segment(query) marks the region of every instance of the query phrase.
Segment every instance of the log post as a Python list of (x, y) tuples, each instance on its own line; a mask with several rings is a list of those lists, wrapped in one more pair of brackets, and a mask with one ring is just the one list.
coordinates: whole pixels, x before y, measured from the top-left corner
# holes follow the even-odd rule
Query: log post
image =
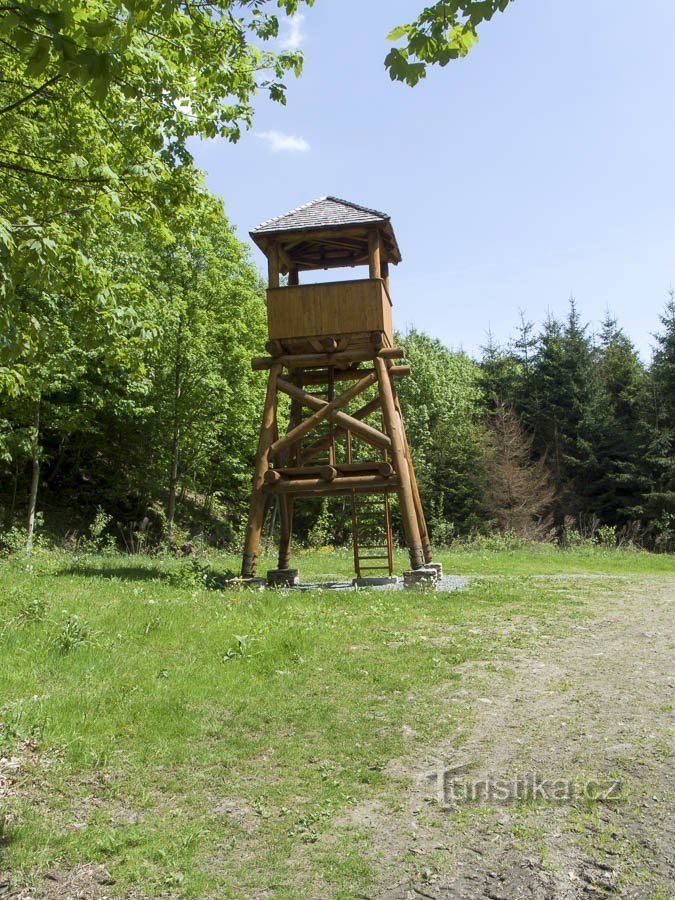
[(413, 499), (419, 528), (422, 547), (426, 564), (433, 562), (433, 557), (421, 499), (415, 473), (409, 446), (407, 439), (400, 402), (396, 392), (395, 386), (392, 386), (395, 404), (398, 417), (404, 442), (407, 461), (408, 461)]
[(293, 510), (294, 502), (292, 496), (279, 496), (280, 512), (280, 538), (279, 543), (278, 566), (278, 570), (285, 570), (289, 568), (290, 564), (291, 544), (292, 536)]
[(379, 232), (375, 229), (371, 229), (368, 236), (369, 240), (369, 277), (372, 279), (382, 277), (381, 264), (381, 245)]
[(388, 297), (390, 298), (390, 284), (389, 265), (387, 261), (382, 261), (381, 266), (381, 270), (382, 276)]
[(398, 492), (406, 540), (412, 568), (416, 569), (424, 567), (425, 558), (422, 548), (420, 532), (413, 496), (410, 473), (400, 421), (396, 407), (389, 373), (384, 359), (375, 356), (374, 364), (378, 377), (385, 429), (390, 438), (393, 464), (400, 482)]
[(276, 243), (269, 247), (269, 250), (267, 254), (268, 260), (268, 278), (269, 288), (273, 289), (280, 287), (280, 265), (278, 245)]
[(277, 363), (270, 370), (262, 422), (261, 426), (253, 480), (248, 522), (246, 531), (241, 574), (245, 578), (255, 577), (257, 566), (260, 538), (264, 522), (265, 504), (265, 496), (263, 492), (264, 477), (269, 465), (269, 450), (275, 438), (277, 403), (277, 382), (283, 367)]

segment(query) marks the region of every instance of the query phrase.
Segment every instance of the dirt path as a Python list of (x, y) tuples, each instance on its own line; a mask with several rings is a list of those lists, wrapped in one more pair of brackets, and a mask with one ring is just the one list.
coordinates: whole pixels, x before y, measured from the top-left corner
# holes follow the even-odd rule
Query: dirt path
[[(368, 896), (393, 900), (428, 898), (579, 898), (608, 896), (664, 898), (675, 896), (672, 747), (673, 623), (674, 580), (648, 579), (638, 583), (618, 580), (600, 600), (592, 584), (569, 581), (580, 600), (593, 600), (593, 617), (541, 630), (534, 655), (531, 649), (507, 661), (508, 675), (500, 680), (479, 666), (465, 669), (462, 688), (443, 702), (469, 703), (473, 709), (472, 731), (461, 749), (439, 745), (413, 769), (396, 763), (389, 774), (411, 779), (399, 812), (378, 804), (357, 808), (349, 818), (353, 826), (372, 828), (383, 880)], [(489, 782), (495, 799), (508, 791), (516, 801), (468, 801)], [(405, 872), (392, 883), (391, 872)], [(533, 778), (539, 783), (532, 797)], [(597, 797), (610, 790), (607, 800)]]

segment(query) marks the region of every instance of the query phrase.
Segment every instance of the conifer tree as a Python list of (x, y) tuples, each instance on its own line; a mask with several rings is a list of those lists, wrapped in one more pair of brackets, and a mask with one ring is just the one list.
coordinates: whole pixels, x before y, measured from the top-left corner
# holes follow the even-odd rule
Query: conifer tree
[(567, 517), (589, 511), (589, 497), (599, 468), (595, 454), (595, 438), (599, 396), (591, 342), (580, 320), (575, 301), (571, 298), (568, 316), (563, 324), (551, 316), (545, 324), (532, 370), (530, 394), (524, 402), (525, 421), (534, 433), (534, 447), (538, 455), (547, 457), (556, 489), (554, 512), (556, 525), (560, 528)]
[(647, 453), (651, 477), (651, 484), (645, 498), (645, 512), (651, 522), (656, 541), (665, 549), (675, 549), (675, 292), (671, 291), (661, 321), (663, 330), (655, 336), (657, 342), (650, 374), (652, 431)]
[(589, 495), (593, 512), (605, 523), (620, 525), (642, 518), (644, 511), (644, 495), (650, 486), (645, 457), (649, 438), (646, 417), (647, 395), (647, 376), (643, 365), (632, 343), (618, 326), (616, 321), (608, 314), (603, 322), (597, 354), (597, 371), (600, 395), (595, 432), (595, 451), (597, 470)]

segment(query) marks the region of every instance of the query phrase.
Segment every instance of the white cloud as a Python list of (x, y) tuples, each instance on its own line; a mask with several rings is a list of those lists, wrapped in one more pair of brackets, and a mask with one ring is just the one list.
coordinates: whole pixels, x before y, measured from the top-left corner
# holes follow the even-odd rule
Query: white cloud
[(296, 14), (281, 21), (281, 34), (279, 40), (279, 48), (286, 51), (293, 51), (298, 49), (305, 38), (305, 34), (303, 30), (303, 26), (305, 18), (303, 14)]
[(255, 133), (257, 137), (267, 142), (272, 152), (282, 152), (301, 153), (311, 151), (311, 146), (304, 138), (287, 134), (274, 130)]

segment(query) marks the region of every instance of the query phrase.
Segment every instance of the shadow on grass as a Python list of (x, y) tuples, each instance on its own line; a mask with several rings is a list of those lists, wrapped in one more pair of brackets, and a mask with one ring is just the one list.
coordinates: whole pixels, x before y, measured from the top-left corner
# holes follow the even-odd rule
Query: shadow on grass
[(156, 581), (166, 583), (178, 588), (197, 587), (212, 590), (222, 590), (232, 586), (232, 581), (236, 576), (232, 570), (219, 571), (213, 570), (210, 566), (193, 561), (180, 568), (169, 570), (155, 566), (140, 566), (136, 564), (109, 566), (98, 566), (82, 564), (74, 564), (63, 568), (54, 573), (58, 576), (78, 576), (123, 582)]
[(148, 581), (157, 580), (169, 582), (178, 580), (178, 573), (173, 573), (154, 567), (128, 566), (104, 567), (72, 565), (58, 570), (54, 574), (58, 576), (79, 576), (100, 578), (106, 580), (141, 581)]

